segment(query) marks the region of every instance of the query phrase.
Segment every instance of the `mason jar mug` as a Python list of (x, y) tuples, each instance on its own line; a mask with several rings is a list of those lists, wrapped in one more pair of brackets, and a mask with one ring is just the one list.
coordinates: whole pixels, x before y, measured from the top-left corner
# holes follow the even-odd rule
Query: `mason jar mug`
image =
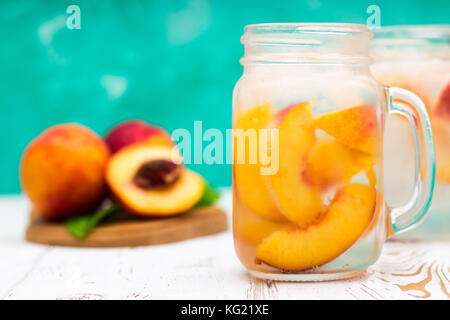
[[(423, 26), (402, 26), (384, 27), (376, 30), (374, 38), (371, 42), (371, 54), (374, 59), (372, 71), (376, 79), (384, 85), (395, 86), (410, 90), (420, 97), (425, 104), (431, 120), (436, 152), (436, 189), (429, 217), (418, 229), (401, 236), (405, 238), (424, 239), (450, 238), (450, 84), (450, 25), (425, 25)], [(411, 159), (413, 154), (412, 140), (405, 119), (398, 118), (392, 118), (388, 126), (388, 132), (393, 138), (386, 146), (385, 152), (386, 158), (386, 171), (395, 173), (401, 170), (406, 174), (388, 174), (386, 184), (389, 197), (388, 202), (395, 204), (404, 203), (414, 191), (411, 187), (412, 175), (408, 173), (413, 171), (413, 163)]]
[[(247, 26), (241, 41), (245, 47), (245, 54), (241, 60), (244, 70), (234, 89), (233, 100), (233, 227), (235, 249), (241, 262), (252, 275), (261, 278), (292, 281), (314, 281), (338, 279), (353, 276), (363, 271), (377, 260), (386, 239), (417, 224), (425, 215), (429, 207), (434, 185), (434, 153), (429, 121), (423, 102), (414, 94), (404, 89), (383, 87), (370, 74), (369, 40), (372, 35), (366, 26), (350, 24), (296, 24), (263, 24)], [(382, 154), (385, 119), (392, 114), (400, 114), (409, 120), (415, 139), (415, 169), (413, 187), (415, 191), (405, 206), (391, 207), (385, 201)], [(391, 104), (393, 98), (409, 102), (407, 104)]]

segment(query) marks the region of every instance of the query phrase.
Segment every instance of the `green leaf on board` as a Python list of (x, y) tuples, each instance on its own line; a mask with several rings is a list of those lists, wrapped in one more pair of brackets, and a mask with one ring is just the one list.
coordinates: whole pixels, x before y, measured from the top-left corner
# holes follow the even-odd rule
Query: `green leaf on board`
[(207, 182), (205, 180), (205, 186), (202, 197), (201, 198), (194, 207), (198, 207), (209, 206), (215, 203), (220, 197), (220, 193), (215, 189)]
[(65, 222), (65, 225), (68, 231), (73, 235), (78, 238), (83, 238), (87, 236), (99, 223), (111, 215), (123, 209), (117, 204), (113, 203), (109, 206), (101, 209), (91, 215), (88, 215), (76, 217), (70, 219)]

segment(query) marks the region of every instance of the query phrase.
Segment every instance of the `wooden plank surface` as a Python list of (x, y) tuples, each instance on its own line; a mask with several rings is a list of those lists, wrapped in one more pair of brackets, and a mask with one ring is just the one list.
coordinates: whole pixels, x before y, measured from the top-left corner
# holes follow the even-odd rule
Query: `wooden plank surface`
[[(386, 243), (380, 259), (361, 276), (350, 280), (316, 283), (292, 283), (263, 281), (250, 278), (234, 254), (232, 235), (230, 231), (215, 235), (169, 244), (146, 247), (113, 249), (53, 247), (27, 243), (24, 239), (29, 206), (22, 197), (2, 197), (0, 203), (0, 299), (40, 298), (45, 299), (257, 299), (450, 299), (450, 241), (432, 241), (420, 242), (398, 241)], [(231, 196), (227, 191), (220, 204), (231, 217)]]
[(70, 234), (62, 223), (52, 223), (36, 218), (32, 218), (26, 232), (26, 239), (31, 242), (50, 245), (81, 247), (130, 247), (165, 244), (213, 234), (225, 231), (227, 228), (227, 217), (224, 211), (217, 207), (211, 206), (212, 207), (195, 208), (183, 214), (164, 218), (144, 219), (134, 218), (123, 213), (119, 213), (108, 222), (96, 228), (85, 239), (79, 239)]

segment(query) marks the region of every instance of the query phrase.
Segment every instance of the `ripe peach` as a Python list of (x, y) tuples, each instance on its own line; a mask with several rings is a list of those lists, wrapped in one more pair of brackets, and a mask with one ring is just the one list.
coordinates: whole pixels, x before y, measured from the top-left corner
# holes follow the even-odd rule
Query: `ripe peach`
[(350, 184), (339, 190), (329, 207), (323, 219), (305, 229), (297, 228), (289, 228), (275, 232), (266, 238), (256, 250), (256, 258), (270, 265), (284, 270), (297, 271), (306, 269), (323, 264), (332, 260), (341, 254), (356, 242), (369, 225), (373, 215), (376, 203), (376, 193), (375, 188), (358, 184)]
[(159, 127), (150, 125), (142, 120), (131, 120), (120, 123), (107, 133), (105, 137), (105, 140), (112, 154), (113, 154), (126, 146), (137, 143), (145, 142), (156, 145), (156, 144), (161, 145), (173, 146), (173, 144), (168, 133), (163, 129)]
[(134, 214), (147, 217), (172, 215), (184, 212), (193, 207), (200, 199), (204, 190), (204, 181), (200, 175), (183, 167), (181, 163), (181, 156), (174, 151), (173, 147), (158, 145), (149, 145), (145, 143), (141, 143), (124, 148), (112, 156), (108, 164), (106, 172), (106, 179), (113, 194), (122, 205)]
[(46, 130), (30, 143), (22, 157), (20, 171), (22, 188), (32, 203), (35, 210), (45, 218), (51, 220), (62, 220), (77, 215), (89, 212), (97, 207), (105, 196), (106, 186), (104, 179), (104, 173), (109, 156), (108, 148), (102, 139), (89, 129), (78, 124), (60, 124)]
[(371, 105), (361, 105), (340, 111), (324, 115), (315, 120), (314, 122), (316, 126), (335, 138), (337, 140), (350, 148), (373, 154), (378, 154), (379, 152), (377, 116), (375, 107)]

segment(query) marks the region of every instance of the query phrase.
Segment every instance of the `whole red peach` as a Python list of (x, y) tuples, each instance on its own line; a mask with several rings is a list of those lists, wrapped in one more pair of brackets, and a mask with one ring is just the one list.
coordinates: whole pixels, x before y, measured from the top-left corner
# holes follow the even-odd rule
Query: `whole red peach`
[(148, 143), (154, 145), (160, 145), (173, 146), (173, 144), (168, 133), (163, 129), (159, 127), (151, 125), (141, 120), (130, 120), (121, 123), (112, 128), (105, 136), (105, 140), (112, 154), (115, 153), (126, 146), (138, 143)]
[(50, 220), (61, 220), (95, 210), (106, 195), (105, 171), (110, 153), (105, 143), (99, 136), (89, 129), (79, 124), (62, 124), (48, 128), (30, 143), (24, 152), (21, 162), (20, 171), (22, 189), (32, 202), (33, 209), (44, 218)]

